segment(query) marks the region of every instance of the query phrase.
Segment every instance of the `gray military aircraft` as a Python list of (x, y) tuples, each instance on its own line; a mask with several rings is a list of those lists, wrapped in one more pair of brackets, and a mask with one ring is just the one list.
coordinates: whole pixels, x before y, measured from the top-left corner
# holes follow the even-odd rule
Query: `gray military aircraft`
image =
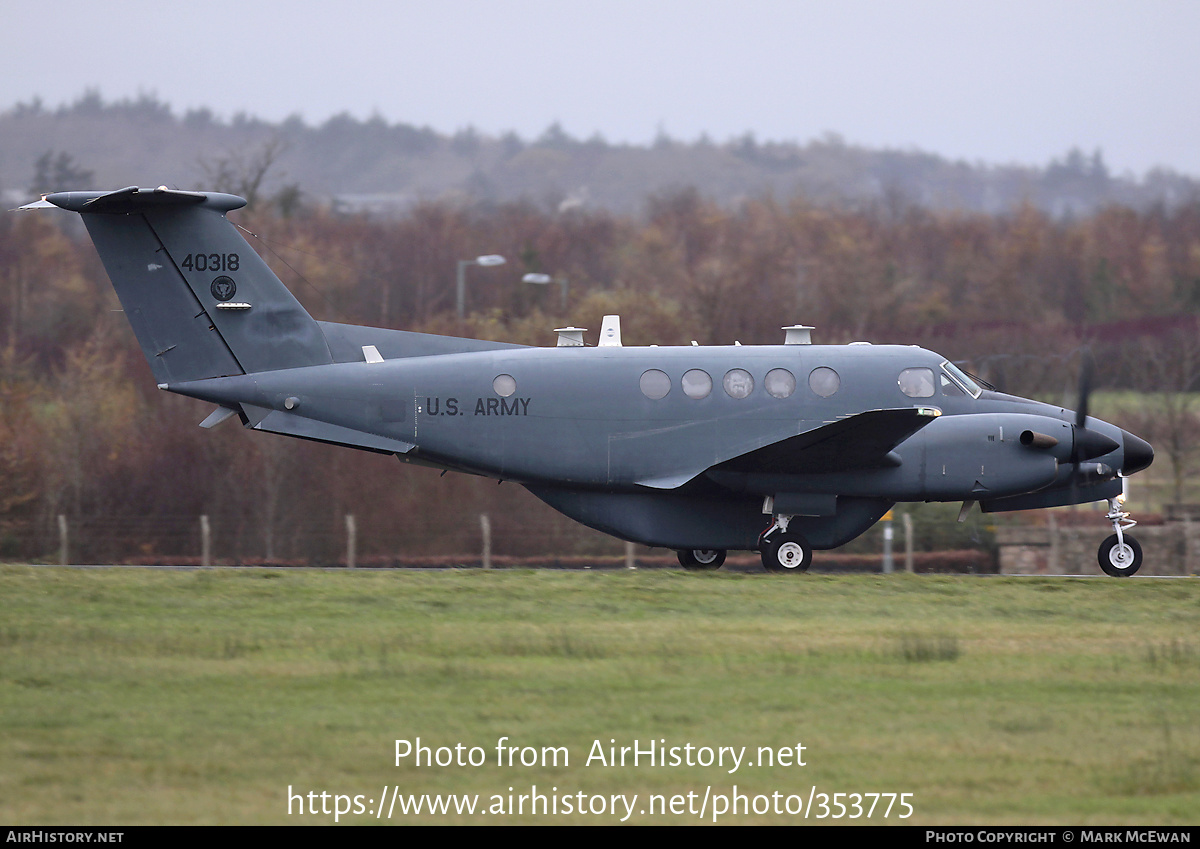
[(160, 388), (219, 405), (200, 425), (209, 427), (236, 415), (247, 428), (387, 454), (411, 463), (519, 482), (551, 507), (584, 524), (629, 541), (674, 549), (685, 568), (718, 568), (729, 550), (759, 550), (767, 570), (800, 573), (809, 567), (814, 549), (833, 549), (863, 534), (897, 502), (958, 501), (990, 511), (1020, 510), (1107, 500), (1114, 533), (1099, 547), (1099, 564), (1108, 575), (1132, 576), (1143, 561), (1139, 543), (1125, 532), (1135, 524), (1122, 509), (1123, 478), (1149, 466), (1154, 450), (1139, 437), (1087, 415), (1085, 391), (1077, 412), (993, 391), (936, 353), (912, 345), (809, 345), (808, 327), (790, 327), (783, 346), (623, 347), (617, 323), (607, 318), (596, 347), (584, 346), (579, 328), (563, 328), (553, 349), (317, 321), (310, 316), (225, 217), (246, 201), (228, 194), (129, 187), (114, 192), (58, 192), (22, 209), (54, 206), (81, 214)]

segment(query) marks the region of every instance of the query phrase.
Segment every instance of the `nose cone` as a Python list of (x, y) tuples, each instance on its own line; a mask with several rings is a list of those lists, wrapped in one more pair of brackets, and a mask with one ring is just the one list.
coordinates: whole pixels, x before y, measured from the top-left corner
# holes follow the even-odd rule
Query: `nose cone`
[(1126, 476), (1140, 471), (1146, 468), (1152, 463), (1154, 456), (1153, 448), (1144, 440), (1128, 432), (1122, 431), (1124, 450), (1124, 460), (1121, 472)]

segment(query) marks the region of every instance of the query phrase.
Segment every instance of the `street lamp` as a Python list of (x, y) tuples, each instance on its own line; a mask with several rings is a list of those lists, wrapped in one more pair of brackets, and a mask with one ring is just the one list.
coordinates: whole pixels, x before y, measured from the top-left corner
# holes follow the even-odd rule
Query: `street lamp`
[(460, 321), (464, 318), (465, 267), (473, 265), (486, 266), (495, 266), (504, 264), (507, 260), (501, 255), (482, 255), (472, 260), (458, 260), (457, 265), (456, 292), (456, 300), (457, 316)]
[(564, 315), (567, 307), (567, 299), (568, 279), (564, 277), (554, 278), (547, 274), (539, 273), (527, 273), (522, 277), (523, 282), (539, 285), (547, 285), (553, 282), (559, 284), (561, 289), (561, 305)]

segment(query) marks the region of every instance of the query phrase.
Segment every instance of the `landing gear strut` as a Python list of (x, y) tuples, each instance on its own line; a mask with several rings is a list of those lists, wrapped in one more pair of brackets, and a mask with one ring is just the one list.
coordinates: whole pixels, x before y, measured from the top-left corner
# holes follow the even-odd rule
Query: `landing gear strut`
[(760, 536), (760, 552), (765, 570), (775, 572), (802, 573), (809, 569), (812, 559), (813, 548), (802, 534), (792, 531), (787, 531), (791, 516), (776, 516), (773, 525)]
[(1098, 562), (1104, 573), (1114, 577), (1130, 577), (1138, 571), (1142, 563), (1142, 548), (1135, 538), (1125, 535), (1124, 531), (1136, 526), (1136, 521), (1129, 519), (1129, 513), (1122, 511), (1119, 498), (1109, 499), (1109, 510), (1105, 518), (1112, 523), (1115, 533), (1106, 539), (1101, 545), (1098, 552)]

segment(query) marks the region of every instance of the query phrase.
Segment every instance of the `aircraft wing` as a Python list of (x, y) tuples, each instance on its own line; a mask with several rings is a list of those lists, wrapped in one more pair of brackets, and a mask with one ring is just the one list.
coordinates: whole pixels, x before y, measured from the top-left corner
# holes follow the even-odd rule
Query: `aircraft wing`
[(932, 408), (915, 407), (866, 411), (779, 441), (715, 465), (712, 470), (751, 473), (811, 474), (898, 465), (898, 460), (888, 456), (894, 448), (940, 415), (940, 411)]
[(745, 474), (762, 473), (785, 474), (814, 474), (899, 465), (899, 459), (891, 455), (893, 449), (940, 415), (941, 411), (928, 406), (867, 411), (823, 425), (720, 462), (708, 468), (637, 481), (642, 486), (664, 490), (677, 488), (706, 472)]
[(941, 415), (941, 411), (926, 407), (907, 407), (893, 410), (869, 410), (775, 442), (713, 466), (717, 471), (762, 472), (790, 475), (806, 475), (820, 472), (878, 468), (899, 463), (888, 455), (900, 443)]

